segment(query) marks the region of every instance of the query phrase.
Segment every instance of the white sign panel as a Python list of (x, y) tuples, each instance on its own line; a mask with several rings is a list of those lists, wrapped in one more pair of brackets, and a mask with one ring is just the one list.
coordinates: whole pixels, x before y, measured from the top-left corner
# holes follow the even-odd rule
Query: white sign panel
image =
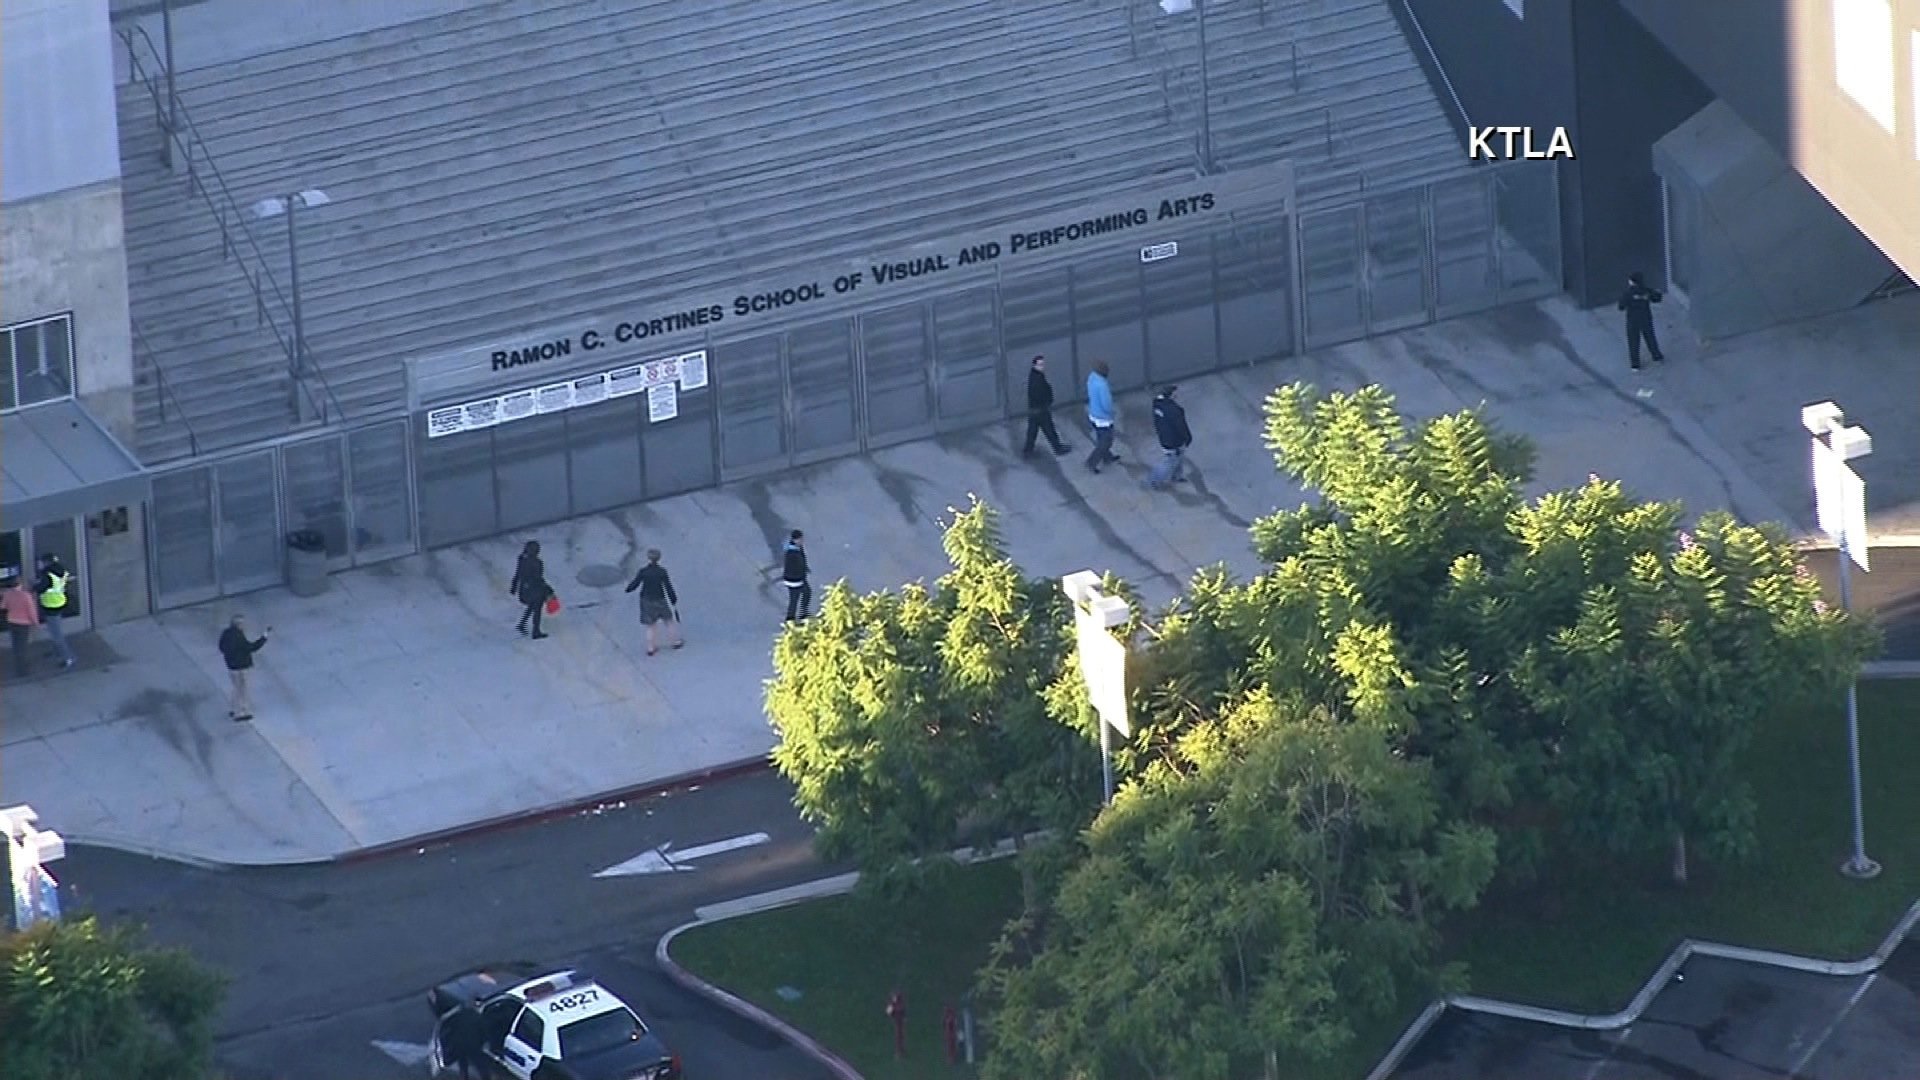
[(1812, 443), (1817, 523), (1822, 532), (1863, 570), (1869, 569), (1864, 482), (1842, 457), (1819, 438)]
[(677, 416), (677, 392), (674, 382), (656, 383), (648, 387), (648, 414), (650, 422), (655, 423), (673, 419)]
[(678, 390), (705, 388), (708, 378), (706, 351), (636, 363), (558, 383), (519, 390), (477, 401), (434, 409), (427, 416), (427, 437), (436, 438), (467, 431), (479, 430), (532, 416), (562, 412), (616, 398), (647, 393), (649, 419), (654, 422), (672, 419), (678, 415)]
[(707, 370), (707, 355), (703, 350), (685, 355), (679, 358), (679, 377), (681, 389), (694, 390), (706, 387), (708, 379)]
[(1159, 244), (1143, 247), (1140, 252), (1141, 262), (1149, 263), (1175, 257), (1178, 253), (1178, 242), (1167, 242)]
[(573, 402), (576, 407), (597, 403), (606, 399), (608, 395), (607, 387), (608, 377), (605, 372), (576, 379), (573, 384)]

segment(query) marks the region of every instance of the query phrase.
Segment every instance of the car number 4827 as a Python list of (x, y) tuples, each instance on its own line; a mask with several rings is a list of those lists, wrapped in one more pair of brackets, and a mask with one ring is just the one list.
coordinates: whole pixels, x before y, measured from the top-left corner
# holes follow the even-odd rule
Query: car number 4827
[(557, 998), (549, 1006), (550, 1013), (556, 1013), (566, 1011), (596, 1001), (600, 993), (595, 989), (587, 989), (578, 993)]

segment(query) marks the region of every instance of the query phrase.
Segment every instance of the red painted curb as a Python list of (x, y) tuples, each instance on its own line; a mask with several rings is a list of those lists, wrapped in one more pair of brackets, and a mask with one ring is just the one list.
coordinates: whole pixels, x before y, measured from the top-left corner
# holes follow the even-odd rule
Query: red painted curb
[(345, 853), (325, 862), (336, 865), (359, 863), (518, 827), (556, 819), (612, 802), (631, 801), (710, 782), (720, 781), (772, 770), (771, 757), (757, 757), (727, 763), (634, 786), (600, 793), (584, 798), (512, 813)]

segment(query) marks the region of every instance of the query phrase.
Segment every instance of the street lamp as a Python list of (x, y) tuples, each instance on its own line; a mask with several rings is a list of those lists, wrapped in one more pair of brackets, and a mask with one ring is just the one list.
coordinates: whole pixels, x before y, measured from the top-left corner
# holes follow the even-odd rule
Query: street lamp
[[(297, 209), (327, 205), (331, 200), (323, 190), (309, 189), (286, 195), (261, 200), (252, 207), (253, 216), (262, 220), (285, 215), (287, 224), (287, 236), (289, 252), (293, 342), (292, 373), (296, 382), (305, 375), (306, 357), (297, 243)], [(295, 399), (297, 404), (298, 396), (296, 388)]]
[(65, 853), (65, 841), (57, 832), (35, 828), (38, 814), (28, 804), (0, 809), (0, 827), (6, 835), (14, 898), (14, 929), (23, 930), (40, 921), (59, 919), (58, 883), (45, 868), (46, 864), (62, 859)]
[[(1837, 545), (1838, 579), (1843, 611), (1851, 612), (1850, 563), (1857, 563), (1862, 571), (1869, 571), (1868, 537), (1866, 532), (1864, 482), (1846, 463), (1871, 453), (1871, 437), (1860, 427), (1846, 425), (1842, 410), (1832, 402), (1822, 402), (1802, 408), (1802, 425), (1812, 437), (1812, 461), (1818, 526)], [(1847, 723), (1852, 812), (1852, 853), (1840, 871), (1854, 879), (1873, 879), (1883, 868), (1867, 856), (1865, 849), (1856, 679), (1850, 681), (1847, 692)]]
[(1098, 575), (1088, 570), (1064, 576), (1062, 586), (1074, 606), (1077, 636), (1077, 655), (1090, 698), (1099, 716), (1104, 804), (1110, 804), (1115, 793), (1111, 759), (1111, 731), (1116, 729), (1123, 738), (1130, 736), (1127, 702), (1126, 671), (1127, 646), (1110, 631), (1125, 624), (1132, 616), (1125, 599), (1104, 595)]
[(1159, 0), (1159, 8), (1170, 17), (1192, 11), (1195, 15), (1198, 49), (1199, 103), (1199, 149), (1203, 172), (1210, 174), (1214, 171), (1213, 148), (1210, 120), (1210, 99), (1205, 0)]

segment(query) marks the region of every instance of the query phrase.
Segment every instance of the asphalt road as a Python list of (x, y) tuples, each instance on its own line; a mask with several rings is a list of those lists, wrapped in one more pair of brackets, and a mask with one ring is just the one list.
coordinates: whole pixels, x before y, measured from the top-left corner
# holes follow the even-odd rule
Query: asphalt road
[[(101, 849), (73, 847), (58, 868), (66, 910), (145, 923), (157, 941), (183, 946), (230, 978), (230, 990), (217, 1025), (219, 1059), (233, 1080), (321, 1080), (426, 1077), (424, 1055), (432, 1024), (424, 993), (438, 980), (485, 963), (517, 960), (581, 967), (629, 1002), (682, 1057), (690, 1080), (718, 1077), (812, 1080), (825, 1072), (782, 1040), (679, 988), (654, 966), (654, 944), (663, 932), (690, 919), (696, 906), (803, 882), (844, 869), (814, 862), (808, 829), (791, 808), (789, 787), (775, 775), (756, 775), (358, 863), (301, 868), (208, 870)], [(665, 843), (679, 850), (754, 833), (768, 834), (767, 842), (700, 858), (692, 871), (595, 879), (594, 874)]]
[(1910, 938), (1878, 972), (1864, 977), (1825, 976), (1700, 956), (1688, 962), (1635, 1023), (1612, 1032), (1579, 1031), (1449, 1009), (1394, 1072), (1395, 1080), (1866, 1080), (1918, 1080), (1920, 1069), (1920, 945)]
[[(1869, 573), (1854, 567), (1850, 574), (1853, 609), (1875, 614), (1885, 637), (1883, 659), (1895, 661), (1920, 661), (1920, 548), (1887, 548), (1869, 549)], [(1804, 563), (1819, 580), (1830, 604), (1840, 604), (1835, 552), (1827, 550), (1805, 552)]]

